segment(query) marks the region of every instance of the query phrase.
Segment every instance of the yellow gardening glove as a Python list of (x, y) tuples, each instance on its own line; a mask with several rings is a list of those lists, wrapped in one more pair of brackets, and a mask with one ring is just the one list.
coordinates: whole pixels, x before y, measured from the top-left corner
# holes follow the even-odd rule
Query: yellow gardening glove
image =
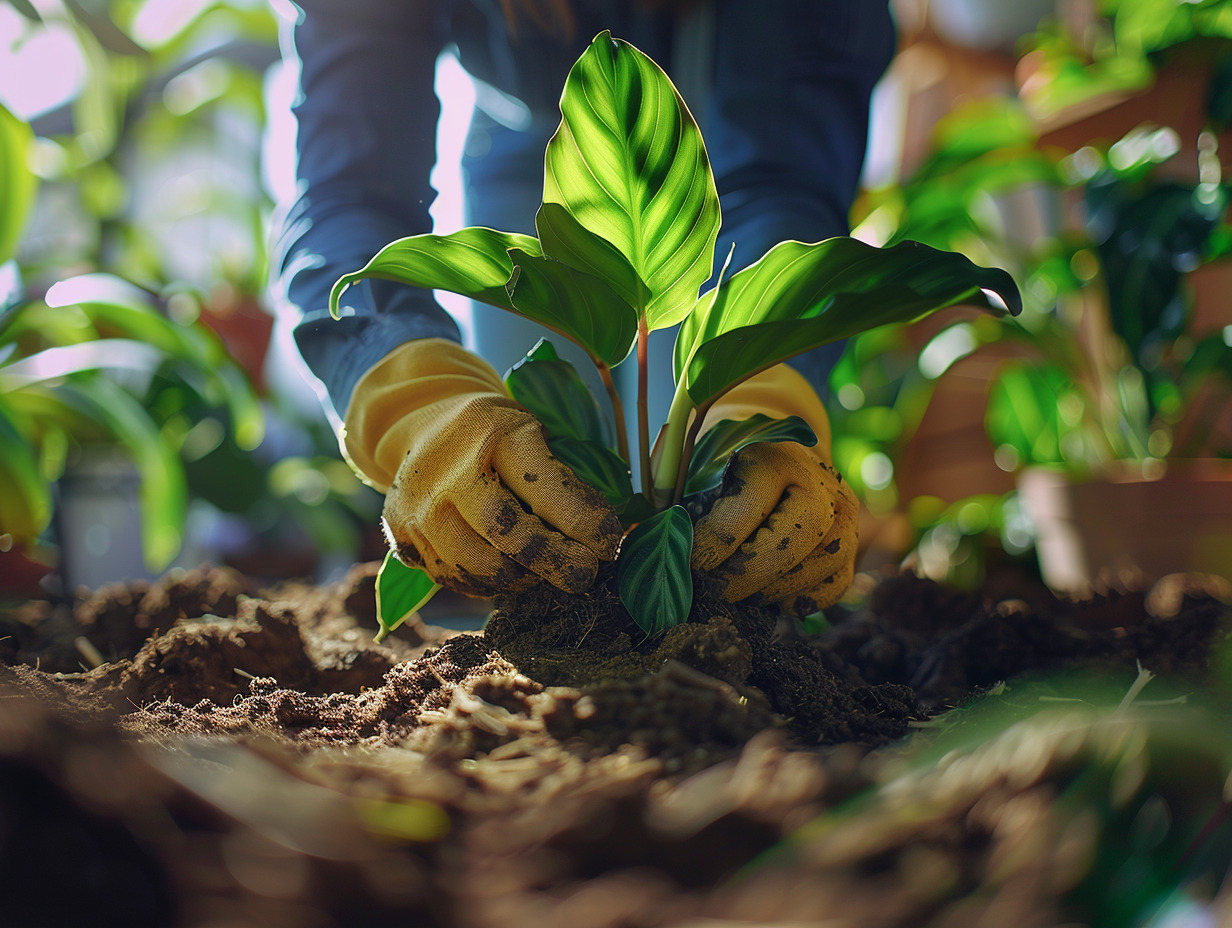
[(828, 607), (840, 598), (852, 581), (856, 554), (859, 504), (853, 490), (831, 466), (829, 421), (823, 403), (803, 376), (782, 363), (742, 383), (723, 396), (708, 412), (702, 431), (722, 419), (744, 419), (758, 412), (778, 418), (794, 415), (806, 420), (818, 437), (817, 445), (808, 448), (796, 442), (754, 443), (740, 450), (728, 464), (717, 501), (694, 527), (693, 568), (712, 572), (725, 582), (724, 598), (733, 603), (758, 593), (801, 616)]
[(620, 520), (601, 493), (582, 482), (549, 452), (539, 420), (510, 397), (500, 376), (489, 364), (455, 343), (442, 339), (419, 339), (400, 346), (367, 372), (355, 388), (345, 420), (344, 448), (353, 466), (376, 488), (387, 493), (382, 520), (390, 545), (404, 564), (420, 567), (447, 589), (478, 596), (526, 589), (544, 580), (567, 592), (578, 593), (592, 585), (601, 561), (614, 559), (622, 531)]

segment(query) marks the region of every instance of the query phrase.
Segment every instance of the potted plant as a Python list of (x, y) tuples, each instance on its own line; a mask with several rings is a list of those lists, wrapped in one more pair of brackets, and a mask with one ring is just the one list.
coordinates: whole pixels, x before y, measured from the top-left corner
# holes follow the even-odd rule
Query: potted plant
[[(989, 309), (1018, 310), (1017, 290), (1006, 272), (979, 268), (966, 258), (910, 241), (882, 250), (851, 238), (781, 243), (757, 261), (699, 296), (698, 291), (711, 277), (720, 216), (717, 192), (697, 125), (666, 75), (639, 50), (603, 32), (573, 67), (561, 99), (562, 124), (546, 151), (544, 201), (536, 217), (537, 237), (470, 227), (448, 235), (420, 235), (396, 241), (336, 284), (330, 304), (335, 311), (346, 286), (365, 277), (381, 277), (425, 288), (453, 291), (537, 320), (582, 347), (607, 385), (617, 424), (625, 419), (609, 371), (636, 351), (637, 364), (647, 363), (643, 349), (650, 331), (680, 324), (674, 356), (676, 390), (668, 417), (651, 449), (644, 391), (638, 398), (639, 457), (630, 457), (632, 444), (618, 427), (611, 448), (591, 424), (594, 401), (565, 404), (588, 413), (560, 416), (560, 396), (584, 396), (585, 387), (548, 346), (537, 346), (506, 378), (513, 395), (546, 423), (553, 453), (606, 495), (629, 529), (615, 569), (622, 602), (645, 632), (661, 631), (687, 619), (692, 593), (688, 574), (693, 522), (684, 504), (719, 483), (727, 457), (752, 441), (815, 440), (801, 420), (725, 420), (696, 441), (703, 417), (714, 401), (739, 382), (802, 351), (891, 322), (917, 318), (944, 306), (965, 303)], [(410, 614), (436, 587), (422, 572), (402, 570), (390, 556), (381, 583), (381, 622), (388, 629)], [(656, 103), (634, 112), (622, 102), (631, 93)], [(640, 471), (642, 491), (633, 490), (631, 468)]]

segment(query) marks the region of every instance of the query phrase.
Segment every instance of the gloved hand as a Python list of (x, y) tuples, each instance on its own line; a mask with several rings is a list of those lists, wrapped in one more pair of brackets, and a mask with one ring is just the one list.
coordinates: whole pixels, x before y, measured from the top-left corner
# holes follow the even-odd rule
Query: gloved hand
[(756, 593), (802, 616), (831, 605), (848, 589), (854, 575), (859, 504), (853, 490), (832, 467), (830, 455), (831, 437), (828, 416), (819, 397), (803, 376), (783, 363), (738, 385), (717, 401), (708, 413), (703, 427), (723, 419), (743, 419), (759, 412), (778, 418), (797, 414), (811, 426), (819, 441), (811, 448), (794, 442), (756, 443), (739, 450), (727, 467), (718, 498), (708, 513), (695, 524), (692, 567), (716, 574), (726, 583), (724, 597), (734, 603)]
[(539, 420), (510, 397), (499, 374), (486, 362), (447, 339), (419, 339), (398, 347), (364, 375), (354, 390), (345, 421), (343, 446), (354, 468), (374, 487), (386, 493), (382, 524), (391, 545), (402, 563), (422, 568), (447, 589), (478, 596), (526, 589), (544, 580), (565, 591), (579, 593), (593, 584), (600, 561), (613, 559), (623, 530), (618, 517), (600, 492), (588, 486), (549, 453)]

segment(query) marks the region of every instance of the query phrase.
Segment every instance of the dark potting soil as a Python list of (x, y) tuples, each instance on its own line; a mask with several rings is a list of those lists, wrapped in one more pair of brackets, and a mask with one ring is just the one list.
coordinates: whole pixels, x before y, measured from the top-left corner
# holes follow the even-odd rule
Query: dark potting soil
[[(770, 610), (734, 609), (698, 582), (692, 621), (650, 641), (628, 619), (608, 585), (572, 600), (543, 590), (499, 603), (483, 633), (454, 633), (413, 619), (379, 645), (372, 642), (374, 563), (327, 588), (296, 584), (259, 592), (235, 572), (210, 568), (105, 589), (72, 604), (23, 603), (0, 609), (0, 893), (13, 925), (115, 924), (310, 927), (335, 925), (610, 926), (1051, 924), (1086, 920), (1077, 887), (1098, 875), (1096, 847), (1116, 830), (1075, 815), (1076, 770), (1115, 761), (1123, 747), (1173, 739), (1183, 725), (1126, 736), (1127, 717), (1036, 724), (941, 765), (911, 770), (887, 744), (935, 713), (994, 687), (1069, 668), (1131, 682), (1137, 663), (1201, 689), (1230, 627), (1227, 583), (1178, 575), (1144, 591), (1065, 601), (1022, 579), (961, 593), (908, 574), (879, 578), (859, 605), (833, 611), (831, 629), (814, 637)], [(1201, 752), (1219, 739), (1195, 736), (1180, 767), (1154, 758), (1150, 770), (1175, 772), (1173, 787), (1143, 782), (1182, 821), (1188, 796), (1219, 796), (1228, 771)]]

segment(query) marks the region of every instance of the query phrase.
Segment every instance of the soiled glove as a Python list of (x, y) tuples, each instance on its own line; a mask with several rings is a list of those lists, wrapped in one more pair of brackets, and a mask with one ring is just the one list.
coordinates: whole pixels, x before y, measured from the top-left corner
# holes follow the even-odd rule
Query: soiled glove
[(365, 374), (354, 391), (345, 420), (344, 448), (354, 468), (386, 495), (382, 522), (391, 545), (404, 564), (423, 568), (440, 584), (454, 591), (480, 596), (529, 588), (544, 580), (568, 592), (581, 592), (593, 584), (600, 561), (614, 559), (622, 531), (619, 519), (603, 497), (549, 453), (539, 421), (509, 396), (499, 375), (487, 362), (445, 339), (420, 339), (401, 345)]
[(696, 523), (692, 561), (694, 568), (709, 571), (725, 581), (724, 597), (733, 603), (759, 593), (766, 601), (777, 602), (801, 616), (830, 606), (842, 596), (853, 579), (857, 542), (858, 502), (853, 490), (831, 466), (829, 420), (822, 403), (804, 377), (786, 365), (778, 365), (737, 386), (713, 405), (706, 418), (707, 425), (723, 419), (743, 419), (759, 412), (778, 418), (793, 415), (801, 416), (817, 433), (818, 443), (810, 448), (794, 442), (756, 443), (739, 450), (727, 467), (719, 495), (709, 512)]

